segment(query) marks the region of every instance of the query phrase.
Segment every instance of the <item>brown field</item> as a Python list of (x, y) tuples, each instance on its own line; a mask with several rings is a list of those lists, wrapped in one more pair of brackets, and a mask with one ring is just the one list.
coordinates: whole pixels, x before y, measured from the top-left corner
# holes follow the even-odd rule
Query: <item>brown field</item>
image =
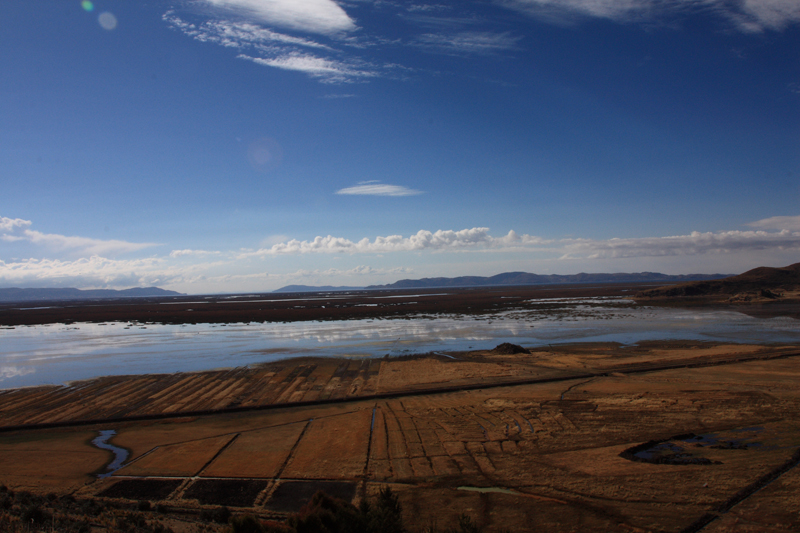
[(499, 355), (486, 352), (452, 353), (449, 357), (432, 354), (394, 359), (364, 359), (305, 358), (227, 370), (162, 375), (116, 376), (83, 381), (63, 386), (33, 387), (0, 391), (0, 426), (55, 425), (78, 422), (168, 417), (181, 414), (209, 414), (214, 412), (258, 409), (276, 405), (375, 397), (382, 394), (440, 390), (529, 380), (566, 377), (579, 373), (623, 372), (646, 366), (705, 364), (737, 358), (771, 357), (793, 351), (794, 347), (669, 342), (665, 343), (646, 343), (623, 347), (615, 343), (562, 345), (544, 350), (533, 350), (531, 354)]
[(112, 458), (110, 452), (98, 449), (91, 445), (91, 440), (97, 436), (97, 431), (81, 428), (50, 431), (23, 432), (0, 436), (0, 482), (19, 489), (44, 492), (55, 491), (69, 493), (82, 487), (87, 480), (91, 480), (94, 473), (101, 471)]
[[(359, 500), (388, 485), (399, 495), (408, 522), (416, 531), (435, 521), (441, 527), (453, 526), (461, 513), (469, 514), (488, 531), (681, 531), (706, 513), (715, 519), (701, 529), (709, 532), (800, 531), (800, 468), (788, 468), (762, 488), (764, 476), (786, 464), (800, 446), (800, 348), (791, 346), (753, 346), (688, 342), (650, 342), (625, 347), (614, 344), (576, 344), (512, 355), (477, 352), (366, 361), (301, 359), (258, 368), (193, 374), (108, 378), (83, 383), (79, 388), (24, 389), (0, 394), (0, 419), (5, 426), (29, 425), (0, 433), (0, 482), (12, 488), (118, 501), (150, 499), (182, 512), (222, 504), (264, 516), (280, 517), (295, 509), (319, 487)], [(131, 452), (127, 465), (105, 480), (95, 477), (112, 456), (89, 443), (99, 429), (117, 430), (110, 442)], [(632, 460), (619, 454), (650, 441), (669, 457), (678, 452), (678, 465)], [(202, 408), (222, 409), (243, 403), (265, 409), (201, 414)], [(141, 413), (164, 414), (164, 419), (136, 420)], [(737, 493), (757, 484), (758, 488), (736, 501)], [(36, 427), (36, 423), (60, 421), (59, 427)]]
[[(368, 437), (372, 411), (361, 405), (359, 409), (336, 416), (321, 417), (310, 420), (302, 437), (298, 442), (290, 461), (282, 474), (283, 478), (306, 479), (355, 479), (363, 475), (369, 438), (364, 438), (364, 434)], [(356, 434), (362, 438), (353, 438)]]
[(228, 446), (237, 435), (223, 435), (216, 437), (189, 441), (181, 443), (156, 446), (150, 451), (140, 456), (117, 472), (121, 475), (130, 476), (165, 476), (172, 477), (201, 475), (205, 465), (209, 464), (222, 448)]
[(204, 470), (203, 474), (212, 477), (252, 478), (251, 477), (270, 479), (278, 477), (292, 449), (302, 433), (306, 429), (308, 421), (241, 433), (228, 449), (226, 453), (218, 457)]

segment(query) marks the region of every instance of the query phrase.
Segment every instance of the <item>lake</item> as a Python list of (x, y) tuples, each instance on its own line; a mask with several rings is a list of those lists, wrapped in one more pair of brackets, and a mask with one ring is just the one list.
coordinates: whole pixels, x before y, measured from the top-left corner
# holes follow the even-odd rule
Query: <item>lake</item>
[(663, 308), (634, 305), (630, 300), (615, 298), (543, 299), (539, 310), (510, 311), (484, 316), (445, 315), (394, 319), (378, 319), (312, 322), (173, 325), (130, 323), (85, 323), (26, 326), (0, 329), (0, 389), (66, 382), (107, 375), (184, 372), (250, 365), (298, 356), (374, 357), (436, 351), (459, 351), (473, 349), (490, 349), (503, 342), (532, 346), (563, 343), (604, 341), (630, 344), (643, 340), (677, 339), (750, 343), (800, 343), (800, 321), (792, 318), (756, 318), (734, 311)]

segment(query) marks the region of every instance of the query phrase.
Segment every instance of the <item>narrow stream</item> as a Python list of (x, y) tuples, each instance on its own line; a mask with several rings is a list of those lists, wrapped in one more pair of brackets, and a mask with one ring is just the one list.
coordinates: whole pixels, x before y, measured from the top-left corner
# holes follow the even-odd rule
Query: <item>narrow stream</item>
[(99, 478), (103, 478), (108, 477), (121, 468), (128, 457), (128, 451), (124, 449), (108, 443), (108, 440), (116, 434), (116, 430), (100, 430), (99, 435), (92, 440), (93, 445), (101, 449), (108, 450), (114, 453), (115, 457), (113, 461), (107, 465), (106, 472), (98, 475)]

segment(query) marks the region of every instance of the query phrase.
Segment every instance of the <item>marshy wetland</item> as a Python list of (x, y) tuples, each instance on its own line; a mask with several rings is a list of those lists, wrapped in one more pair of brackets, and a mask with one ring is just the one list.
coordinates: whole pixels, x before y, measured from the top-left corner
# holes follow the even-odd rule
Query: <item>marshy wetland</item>
[[(348, 351), (325, 353), (325, 346), (280, 359), (267, 347), (260, 362), (248, 339), (244, 343), (253, 355), (230, 368), (205, 371), (108, 375), (67, 383), (0, 390), (0, 482), (12, 489), (130, 508), (154, 508), (146, 516), (178, 531), (223, 530), (223, 526), (202, 520), (220, 507), (277, 521), (296, 511), (319, 489), (357, 504), (388, 486), (398, 495), (408, 525), (417, 532), (436, 521), (442, 528), (457, 524), (459, 515), (469, 514), (485, 531), (794, 531), (800, 528), (800, 454), (800, 343), (795, 318), (752, 318), (731, 308), (706, 311), (638, 307), (618, 294), (591, 294), (563, 302), (563, 294), (530, 308), (502, 309), (476, 315), (354, 320), (377, 328), (403, 321), (410, 339), (417, 324), (447, 321), (455, 326), (503, 333), (448, 343), (443, 334), (417, 341), (424, 351), (391, 335), (367, 338), (358, 347), (368, 356), (346, 357)], [(274, 324), (307, 335), (337, 322)], [(92, 443), (112, 429), (108, 443), (129, 454), (118, 467), (113, 453)], [(212, 328), (230, 333), (272, 326), (250, 323)], [(525, 350), (491, 349), (504, 340), (523, 346)], [(76, 322), (69, 327), (112, 328)], [(98, 518), (92, 531), (108, 531)], [(355, 352), (353, 339), (338, 342)], [(325, 344), (312, 337), (302, 342)]]

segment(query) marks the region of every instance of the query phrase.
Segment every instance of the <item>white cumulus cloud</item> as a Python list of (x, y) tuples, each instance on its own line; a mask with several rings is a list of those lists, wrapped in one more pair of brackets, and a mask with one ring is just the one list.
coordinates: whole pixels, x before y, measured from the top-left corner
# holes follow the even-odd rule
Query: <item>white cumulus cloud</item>
[(464, 230), (438, 230), (434, 232), (422, 230), (406, 238), (400, 235), (380, 236), (371, 241), (367, 237), (355, 242), (344, 237), (318, 236), (311, 240), (300, 241), (295, 239), (266, 248), (241, 253), (241, 257), (256, 256), (319, 253), (383, 253), (425, 251), (456, 251), (476, 249), (489, 249), (496, 248), (511, 249), (545, 244), (552, 241), (526, 235), (520, 236), (512, 231), (502, 237), (492, 237), (489, 233), (489, 228), (478, 227)]
[(520, 235), (512, 230), (505, 235), (498, 237), (491, 236), (487, 227), (477, 227), (463, 230), (438, 230), (434, 232), (423, 230), (407, 237), (399, 235), (381, 236), (354, 241), (343, 237), (328, 236), (318, 236), (310, 240), (300, 240), (294, 239), (256, 250), (241, 252), (240, 258), (258, 256), (315, 254), (323, 253), (368, 254), (429, 251), (440, 252), (479, 251), (530, 251), (556, 253), (565, 258), (581, 257), (590, 259), (611, 258), (682, 256), (710, 254), (726, 254), (745, 251), (783, 251), (800, 249), (800, 233), (784, 229), (780, 231), (747, 231), (693, 232), (687, 235), (635, 238), (614, 238), (602, 240), (573, 238), (565, 239), (549, 239), (527, 234)]

